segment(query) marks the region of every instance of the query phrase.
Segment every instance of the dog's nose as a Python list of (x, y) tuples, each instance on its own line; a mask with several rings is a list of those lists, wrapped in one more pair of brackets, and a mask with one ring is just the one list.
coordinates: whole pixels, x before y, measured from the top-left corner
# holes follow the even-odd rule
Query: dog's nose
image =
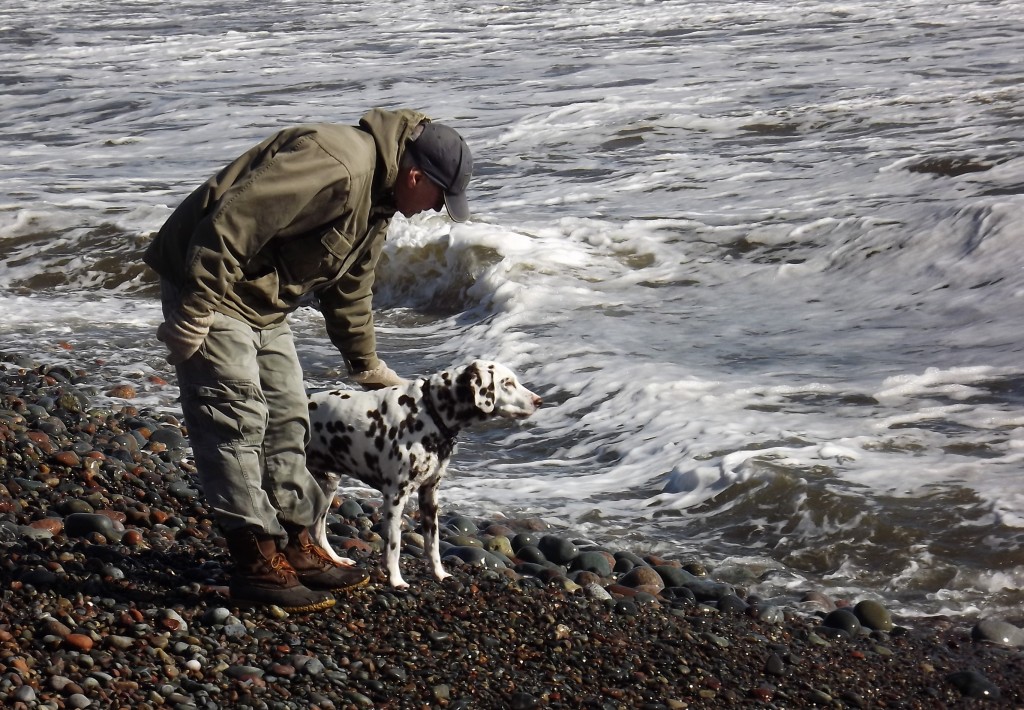
[(535, 408), (539, 408), (543, 403), (543, 401), (541, 397), (537, 395), (533, 395), (533, 404)]

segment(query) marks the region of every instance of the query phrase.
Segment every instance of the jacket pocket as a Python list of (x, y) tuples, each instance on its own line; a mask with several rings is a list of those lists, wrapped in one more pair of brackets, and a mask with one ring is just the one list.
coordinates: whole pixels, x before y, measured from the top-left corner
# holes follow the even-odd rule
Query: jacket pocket
[(342, 265), (350, 256), (353, 250), (353, 239), (340, 233), (335, 229), (331, 228), (322, 233), (281, 239), (277, 246), (275, 259), (278, 272), (284, 276), (284, 282), (288, 285), (308, 289), (328, 280), (337, 274)]

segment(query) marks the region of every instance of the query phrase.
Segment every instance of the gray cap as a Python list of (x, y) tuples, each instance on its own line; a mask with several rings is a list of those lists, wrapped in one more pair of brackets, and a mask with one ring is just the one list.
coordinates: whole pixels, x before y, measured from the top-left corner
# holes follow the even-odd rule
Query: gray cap
[(446, 208), (452, 220), (458, 222), (465, 222), (470, 216), (466, 190), (472, 174), (473, 164), (470, 149), (461, 136), (453, 129), (443, 124), (429, 122), (424, 124), (423, 129), (419, 137), (408, 145), (407, 150), (413, 158), (417, 166), (435, 183), (443, 189)]

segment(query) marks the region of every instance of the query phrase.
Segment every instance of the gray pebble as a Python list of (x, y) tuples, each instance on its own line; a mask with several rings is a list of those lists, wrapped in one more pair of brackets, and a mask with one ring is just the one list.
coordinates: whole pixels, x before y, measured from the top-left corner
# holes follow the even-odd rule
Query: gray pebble
[(1017, 648), (1024, 647), (1024, 631), (1012, 624), (994, 619), (981, 619), (972, 630), (972, 639), (979, 641), (984, 641)]

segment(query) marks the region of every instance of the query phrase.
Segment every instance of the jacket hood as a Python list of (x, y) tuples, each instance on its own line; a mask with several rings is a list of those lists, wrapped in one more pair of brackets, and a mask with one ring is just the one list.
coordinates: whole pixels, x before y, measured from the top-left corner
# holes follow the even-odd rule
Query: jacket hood
[(362, 116), (359, 126), (371, 134), (376, 144), (377, 150), (385, 170), (383, 184), (389, 191), (397, 179), (399, 164), (407, 142), (413, 131), (421, 122), (430, 120), (425, 114), (409, 109), (392, 111), (381, 108), (374, 108)]

